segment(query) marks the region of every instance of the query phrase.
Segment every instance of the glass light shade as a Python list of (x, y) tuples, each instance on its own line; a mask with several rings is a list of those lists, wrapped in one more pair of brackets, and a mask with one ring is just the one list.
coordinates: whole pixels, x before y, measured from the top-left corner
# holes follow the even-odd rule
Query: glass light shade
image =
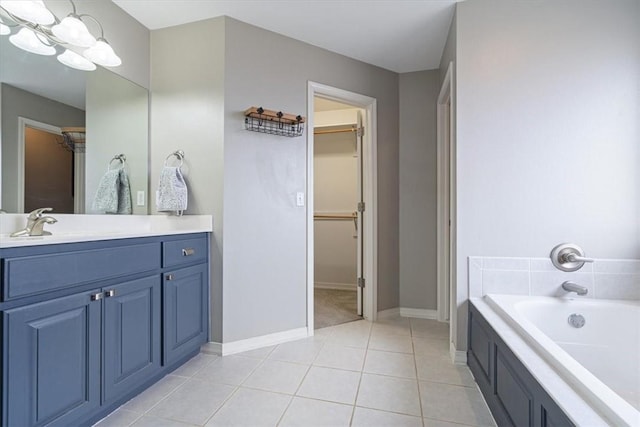
[(45, 25), (49, 25), (55, 23), (55, 16), (47, 9), (42, 0), (0, 0), (0, 6), (7, 10), (10, 13), (22, 19), (38, 24)]
[(53, 26), (51, 30), (55, 36), (65, 42), (76, 46), (85, 47), (90, 47), (96, 44), (96, 39), (88, 30), (85, 24), (80, 19), (73, 15), (69, 15), (58, 24)]
[(57, 60), (63, 64), (72, 68), (84, 71), (92, 71), (96, 69), (96, 65), (82, 56), (68, 49), (63, 53), (57, 56)]
[(118, 66), (122, 63), (121, 59), (117, 56), (112, 48), (103, 38), (97, 40), (95, 45), (84, 51), (83, 56), (92, 62), (103, 66), (112, 67)]
[(54, 47), (43, 44), (33, 31), (23, 27), (19, 32), (9, 37), (10, 42), (17, 47), (26, 51), (37, 54), (44, 55), (53, 55), (57, 52)]
[(0, 35), (6, 35), (10, 34), (10, 28), (4, 24), (0, 22)]

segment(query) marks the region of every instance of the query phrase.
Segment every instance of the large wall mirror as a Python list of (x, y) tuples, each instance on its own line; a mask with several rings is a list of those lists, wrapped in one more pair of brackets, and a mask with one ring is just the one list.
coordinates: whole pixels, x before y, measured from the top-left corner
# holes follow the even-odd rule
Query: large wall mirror
[(105, 212), (95, 208), (94, 201), (98, 188), (107, 171), (124, 167), (128, 179), (132, 202), (132, 214), (148, 214), (148, 110), (149, 102), (147, 90), (104, 68), (88, 72), (68, 68), (57, 61), (55, 56), (43, 56), (24, 52), (10, 44), (6, 36), (0, 40), (0, 113), (1, 119), (0, 146), (1, 162), (0, 167), (1, 209), (10, 213), (23, 213), (39, 207), (53, 207), (55, 213), (79, 213), (96, 214)]

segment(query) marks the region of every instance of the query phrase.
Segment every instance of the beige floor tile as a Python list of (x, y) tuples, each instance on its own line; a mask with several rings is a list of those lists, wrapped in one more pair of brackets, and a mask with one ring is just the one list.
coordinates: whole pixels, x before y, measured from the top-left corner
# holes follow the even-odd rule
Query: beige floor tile
[(433, 419), (477, 426), (495, 426), (493, 419), (479, 391), (474, 387), (466, 387), (432, 382), (420, 381), (420, 392), (424, 416)]
[(195, 377), (204, 380), (219, 383), (233, 385), (240, 385), (262, 362), (262, 360), (253, 358), (232, 355), (222, 357), (200, 370)]
[(407, 378), (416, 378), (416, 367), (414, 359), (414, 355), (410, 354), (387, 352), (369, 350), (366, 355), (365, 363), (363, 372)]
[(94, 427), (125, 427), (132, 424), (143, 415), (141, 413), (128, 410), (124, 409), (121, 407), (113, 412), (107, 417), (102, 419), (101, 421), (94, 425)]
[(237, 356), (247, 357), (251, 358), (264, 359), (268, 357), (271, 353), (278, 346), (274, 346), (264, 347), (235, 354)]
[(291, 394), (295, 393), (309, 368), (309, 366), (300, 364), (271, 360), (267, 360), (262, 364), (243, 382), (243, 386), (248, 387), (277, 392)]
[(172, 375), (182, 376), (186, 377), (190, 377), (194, 375), (199, 371), (213, 362), (219, 358), (219, 356), (205, 353), (202, 352), (200, 353), (172, 372)]
[(410, 336), (375, 334), (370, 337), (368, 348), (372, 350), (376, 350), (405, 353), (413, 353), (413, 344)]
[(292, 398), (291, 396), (259, 390), (248, 389), (240, 387), (236, 392), (215, 414), (206, 425), (207, 427), (220, 426), (275, 426), (288, 406)]
[(348, 371), (314, 366), (310, 369), (296, 394), (299, 396), (354, 405), (360, 379), (361, 373), (352, 371)]
[(327, 343), (322, 349), (313, 364), (317, 366), (321, 366), (347, 370), (358, 371), (362, 371), (365, 355), (365, 349), (342, 346)]
[(305, 427), (319, 426), (334, 427), (347, 427), (349, 425), (353, 410), (353, 406), (298, 397), (294, 397), (293, 401), (285, 413), (279, 426), (284, 427), (296, 426)]
[(148, 415), (160, 418), (165, 418), (182, 422), (200, 425), (204, 424), (234, 391), (236, 387), (204, 381), (192, 378), (187, 381), (166, 398), (148, 412)]
[(368, 408), (400, 413), (408, 415), (421, 416), (420, 404), (417, 381), (415, 380), (391, 377), (369, 374), (364, 373), (362, 378), (358, 395), (356, 405)]
[(269, 359), (307, 364), (311, 364), (322, 348), (324, 344), (324, 340), (316, 340), (314, 337), (305, 339), (294, 341), (278, 345), (276, 349), (269, 355)]
[(150, 416), (144, 416), (138, 420), (131, 426), (138, 427), (183, 427), (194, 426), (194, 424), (183, 423), (178, 421), (166, 419), (159, 418)]
[(453, 364), (450, 360), (443, 360), (440, 358), (424, 356), (416, 356), (416, 362), (418, 377), (419, 380), (424, 380), (471, 387), (475, 387), (475, 382), (470, 371), (466, 366)]
[(385, 323), (375, 322), (372, 327), (372, 336), (389, 335), (411, 336), (411, 330), (409, 324), (397, 323)]
[(137, 412), (144, 413), (154, 406), (168, 395), (175, 390), (182, 384), (186, 382), (188, 378), (171, 375), (167, 375), (152, 386), (126, 403), (123, 407), (125, 409)]
[(422, 427), (422, 420), (418, 417), (382, 411), (366, 408), (356, 407), (355, 409), (351, 426), (354, 427)]
[(432, 419), (428, 418), (424, 418), (423, 420), (424, 422), (424, 426), (427, 427), (466, 427), (469, 426), (465, 424), (453, 423), (445, 421)]
[(448, 341), (437, 339), (418, 337), (412, 338), (414, 351), (415, 355), (426, 355), (432, 357), (438, 357), (445, 358), (450, 360), (449, 347)]

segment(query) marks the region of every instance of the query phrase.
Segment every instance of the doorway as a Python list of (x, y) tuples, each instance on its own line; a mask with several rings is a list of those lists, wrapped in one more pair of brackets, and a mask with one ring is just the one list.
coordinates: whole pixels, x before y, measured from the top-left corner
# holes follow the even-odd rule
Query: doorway
[(362, 133), (360, 129), (362, 110), (347, 104), (316, 96), (314, 100), (314, 270), (314, 325), (316, 329), (362, 319), (363, 288), (358, 287), (358, 279), (362, 277), (362, 258), (363, 236), (359, 226), (363, 219), (357, 209), (363, 201), (362, 186)]
[[(376, 165), (376, 100), (372, 98), (309, 81), (308, 104), (309, 118), (308, 122), (307, 169), (307, 316), (308, 334), (313, 335), (313, 329), (361, 318), (375, 320), (377, 312), (377, 266)], [(323, 305), (315, 305), (317, 295), (319, 300), (333, 299), (334, 304), (345, 308), (341, 313), (327, 313)]]
[(456, 299), (456, 251), (455, 247), (456, 237), (456, 211), (455, 202), (456, 198), (455, 165), (456, 148), (455, 143), (455, 110), (454, 105), (455, 101), (453, 75), (453, 63), (450, 62), (438, 97), (437, 106), (437, 206), (438, 227), (437, 236), (437, 274), (438, 292), (437, 315), (439, 321), (449, 321), (450, 341), (454, 339), (456, 328), (456, 312), (457, 308)]

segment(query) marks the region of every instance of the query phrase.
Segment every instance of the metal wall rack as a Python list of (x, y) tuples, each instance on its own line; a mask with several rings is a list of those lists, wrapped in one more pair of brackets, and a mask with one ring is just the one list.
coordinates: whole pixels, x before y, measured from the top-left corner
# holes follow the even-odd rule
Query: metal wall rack
[(267, 110), (260, 107), (251, 107), (244, 112), (245, 118), (245, 129), (251, 131), (275, 135), (290, 137), (302, 136), (304, 129), (305, 117), (281, 112), (282, 111)]

